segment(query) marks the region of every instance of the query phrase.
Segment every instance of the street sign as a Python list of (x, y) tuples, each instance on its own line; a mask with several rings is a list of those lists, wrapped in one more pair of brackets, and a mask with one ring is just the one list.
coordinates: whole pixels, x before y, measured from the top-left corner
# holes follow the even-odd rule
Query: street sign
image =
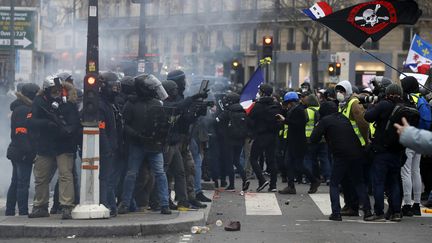
[[(15, 21), (14, 26), (15, 37), (14, 42), (15, 47), (21, 49), (34, 49), (35, 45), (35, 30), (37, 19), (36, 15), (36, 11), (32, 10), (24, 10), (19, 8), (15, 8), (14, 21)], [(0, 48), (9, 48), (11, 43), (10, 42), (11, 35), (10, 26), (10, 20), (11, 20), (9, 8), (0, 8)]]

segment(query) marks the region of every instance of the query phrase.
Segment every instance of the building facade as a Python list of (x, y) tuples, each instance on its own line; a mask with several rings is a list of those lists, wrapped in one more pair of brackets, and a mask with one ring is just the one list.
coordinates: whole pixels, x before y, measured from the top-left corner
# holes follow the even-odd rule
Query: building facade
[[(135, 3), (131, 0), (99, 0), (100, 69), (131, 69), (135, 70), (136, 66), (126, 65), (141, 59), (150, 60), (157, 63), (153, 71), (163, 73), (178, 68), (184, 69), (188, 74), (215, 75), (230, 76), (232, 60), (238, 60), (244, 70), (241, 82), (246, 82), (257, 66), (260, 55), (263, 36), (269, 35), (275, 37), (273, 62), (267, 69), (268, 81), (275, 82), (278, 86), (297, 87), (301, 83), (310, 79), (311, 59), (311, 40), (303, 33), (310, 30), (310, 20), (304, 17), (294, 20), (289, 16), (291, 11), (305, 7), (305, 1), (295, 0), (145, 0), (143, 5)], [(87, 29), (87, 16), (88, 0), (59, 1), (44, 0), (41, 7), (42, 24), (52, 25), (41, 40), (41, 49), (45, 54), (44, 59), (47, 70), (72, 69), (76, 72), (84, 72)], [(342, 64), (340, 79), (346, 79), (357, 85), (363, 85), (371, 75), (385, 75), (397, 79), (397, 73), (352, 45), (334, 32), (323, 27), (325, 34), (319, 46), (320, 52), (318, 61), (319, 81), (320, 85), (333, 80), (328, 76), (327, 68), (330, 61), (337, 60)], [(422, 18), (415, 26), (398, 26), (377, 43), (367, 42), (364, 47), (393, 66), (401, 69), (414, 33), (418, 33), (424, 39), (432, 42), (432, 20), (428, 11), (424, 11)], [(139, 40), (140, 6), (145, 8), (145, 29), (146, 57), (138, 57)], [(428, 0), (417, 0), (423, 9), (428, 10)], [(347, 6), (363, 1), (347, 0)], [(344, 6), (335, 6), (336, 10)]]

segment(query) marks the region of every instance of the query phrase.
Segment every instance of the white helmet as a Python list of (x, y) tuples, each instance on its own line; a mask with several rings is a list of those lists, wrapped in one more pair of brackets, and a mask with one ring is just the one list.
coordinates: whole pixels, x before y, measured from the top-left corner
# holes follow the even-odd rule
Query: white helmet
[(60, 85), (60, 81), (58, 77), (54, 75), (50, 75), (48, 76), (47, 76), (43, 82), (42, 89), (45, 90), (55, 86), (59, 86)]

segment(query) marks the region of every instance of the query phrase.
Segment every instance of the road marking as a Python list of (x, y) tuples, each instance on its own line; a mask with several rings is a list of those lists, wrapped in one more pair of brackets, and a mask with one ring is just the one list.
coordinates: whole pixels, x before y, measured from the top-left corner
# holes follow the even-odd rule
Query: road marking
[(398, 222), (388, 221), (379, 222), (375, 221), (366, 221), (359, 219), (358, 220), (348, 219), (347, 220), (343, 219), (342, 221), (334, 221), (326, 219), (320, 219), (316, 220), (311, 220), (314, 222), (348, 222), (355, 223), (372, 224), (393, 224)]
[(182, 235), (180, 238), (180, 239), (179, 243), (187, 243), (192, 239), (192, 235), (188, 234), (184, 234), (186, 235)]
[(275, 194), (273, 193), (246, 193), (245, 195), (246, 215), (282, 215), (281, 209), (280, 208)]
[[(319, 194), (308, 194), (323, 214), (324, 215), (329, 215), (332, 213), (331, 206), (330, 197), (328, 193), (324, 194), (323, 193)], [(340, 203), (341, 205), (344, 201), (344, 200), (341, 196), (340, 198)]]

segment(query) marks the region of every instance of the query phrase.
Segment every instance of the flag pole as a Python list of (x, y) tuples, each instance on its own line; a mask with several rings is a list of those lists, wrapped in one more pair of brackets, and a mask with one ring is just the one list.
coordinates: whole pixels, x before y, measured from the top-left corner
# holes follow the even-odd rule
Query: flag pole
[(401, 71), (397, 69), (388, 63), (376, 56), (372, 53), (367, 50), (362, 46), (358, 47), (364, 52), (371, 56), (377, 60), (381, 62), (387, 66), (394, 70), (400, 74), (405, 76), (406, 78), (407, 76), (407, 75)]
[[(397, 69), (388, 63), (376, 56), (372, 53), (367, 50), (362, 46), (358, 47), (364, 52), (376, 59), (397, 72), (402, 75), (406, 77), (408, 77), (408, 75), (407, 75), (401, 71)], [(424, 88), (430, 92), (432, 92), (432, 90), (423, 85), (419, 83), (418, 83), (420, 86)]]

